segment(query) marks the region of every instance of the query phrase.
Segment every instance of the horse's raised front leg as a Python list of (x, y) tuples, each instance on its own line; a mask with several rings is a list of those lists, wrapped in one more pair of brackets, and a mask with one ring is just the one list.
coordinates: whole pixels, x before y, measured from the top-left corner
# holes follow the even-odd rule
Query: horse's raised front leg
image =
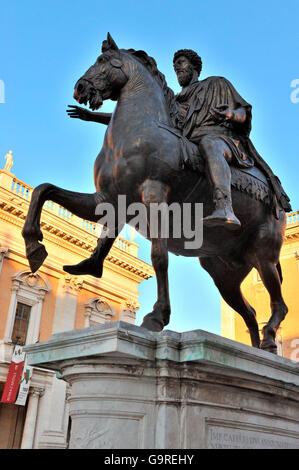
[[(151, 237), (152, 248), (151, 255), (152, 264), (156, 274), (157, 282), (157, 302), (154, 304), (153, 311), (144, 317), (141, 327), (145, 328), (151, 331), (159, 332), (169, 323), (170, 313), (170, 306), (168, 282), (168, 258), (167, 239), (161, 237), (161, 216), (157, 228), (157, 236)], [(158, 181), (146, 180), (142, 186), (142, 199), (144, 204), (146, 205), (148, 217), (148, 226), (150, 229), (150, 206), (152, 203), (159, 204), (167, 201), (168, 188), (162, 183)]]
[(44, 246), (40, 242), (44, 238), (40, 228), (40, 222), (41, 212), (45, 201), (50, 200), (61, 205), (74, 214), (84, 219), (92, 221), (96, 221), (97, 217), (95, 213), (96, 206), (99, 202), (100, 196), (98, 193), (90, 194), (79, 193), (65, 190), (48, 183), (44, 183), (36, 187), (33, 191), (29, 208), (25, 223), (22, 232), (25, 241), (26, 249), (26, 254), (32, 272), (36, 272), (43, 263), (47, 256), (47, 252)]

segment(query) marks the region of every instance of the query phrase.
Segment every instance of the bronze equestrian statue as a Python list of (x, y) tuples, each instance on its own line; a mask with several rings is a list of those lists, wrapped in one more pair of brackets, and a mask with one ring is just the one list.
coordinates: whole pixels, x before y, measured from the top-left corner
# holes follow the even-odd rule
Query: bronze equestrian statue
[[(251, 127), (251, 106), (239, 95), (230, 82), (221, 77), (212, 77), (199, 81), (202, 60), (194, 51), (183, 49), (174, 54), (174, 66), (182, 91), (176, 97), (166, 84), (164, 75), (158, 70), (155, 60), (143, 51), (119, 49), (109, 34), (102, 45), (102, 53), (97, 60), (75, 84), (74, 98), (81, 104), (88, 104), (94, 112), (108, 99), (118, 101), (114, 113), (92, 112), (77, 106), (71, 106), (68, 111), (69, 116), (108, 125), (103, 146), (95, 162), (94, 170), (95, 194), (84, 194), (65, 190), (48, 183), (41, 184), (34, 189), (23, 232), (28, 260), (33, 273), (41, 266), (48, 253), (40, 242), (43, 237), (40, 227), (41, 210), (46, 199), (57, 202), (79, 217), (95, 222), (99, 219), (95, 209), (102, 203), (118, 204), (118, 195), (126, 195), (127, 206), (136, 202), (143, 203), (148, 211), (151, 203), (203, 203), (203, 243), (199, 249), (186, 249), (184, 235), (180, 238), (159, 236), (151, 238), (145, 233), (152, 243), (151, 259), (156, 274), (158, 297), (152, 312), (145, 316), (141, 326), (152, 331), (160, 331), (169, 323), (170, 305), (168, 286), (168, 251), (178, 255), (199, 257), (201, 265), (212, 277), (224, 300), (242, 316), (249, 330), (253, 346), (276, 353), (275, 335), (288, 310), (281, 295), (282, 276), (279, 259), (285, 228), (285, 212), (291, 210), (289, 200), (278, 179), (257, 152), (249, 138)], [(244, 298), (240, 289), (241, 283), (254, 266), (257, 270), (270, 296), (272, 315), (264, 330), (261, 344), (255, 311)], [(64, 266), (64, 270), (75, 275), (86, 274), (101, 277), (104, 260), (114, 242), (106, 226), (91, 257), (74, 266)], [(122, 230), (124, 222), (117, 219), (115, 237)], [(130, 223), (133, 217), (127, 216), (126, 223)]]

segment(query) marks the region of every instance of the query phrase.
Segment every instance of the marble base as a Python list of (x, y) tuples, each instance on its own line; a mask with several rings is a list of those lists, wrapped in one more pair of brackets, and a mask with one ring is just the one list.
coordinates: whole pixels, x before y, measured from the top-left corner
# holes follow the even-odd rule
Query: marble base
[(151, 449), (247, 448), (274, 449), (299, 448), (299, 364), (263, 351), (199, 330), (181, 333), (167, 331), (157, 334), (125, 322), (116, 322), (57, 334), (48, 341), (25, 347), (30, 365), (59, 371), (63, 379), (71, 385), (70, 412), (72, 420), (70, 448), (138, 449)]

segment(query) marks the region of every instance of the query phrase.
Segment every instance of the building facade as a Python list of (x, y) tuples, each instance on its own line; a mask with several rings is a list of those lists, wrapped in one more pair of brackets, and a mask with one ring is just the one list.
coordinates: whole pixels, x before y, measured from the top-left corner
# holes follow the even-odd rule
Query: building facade
[[(153, 276), (154, 272), (152, 267), (138, 258), (138, 246), (133, 239), (133, 232), (130, 240), (118, 236), (104, 264), (103, 278), (99, 279), (89, 276), (72, 276), (64, 272), (62, 268), (63, 264), (75, 264), (90, 256), (96, 244), (100, 228), (96, 224), (80, 219), (57, 204), (47, 200), (42, 211), (41, 226), (44, 236), (43, 242), (49, 255), (40, 269), (35, 274), (31, 273), (25, 254), (25, 247), (21, 232), (28, 209), (33, 188), (14, 176), (9, 165), (0, 172), (0, 386), (1, 396), (15, 345), (31, 344), (48, 340), (55, 333), (119, 320), (134, 323), (138, 304), (138, 283)], [(52, 371), (34, 368), (29, 394), (25, 407), (12, 404), (0, 404), (0, 448), (67, 448), (69, 427), (68, 404), (69, 391), (64, 381), (58, 379)]]
[[(283, 276), (282, 289), (283, 298), (289, 310), (277, 333), (277, 338), (278, 354), (295, 361), (299, 361), (299, 211), (287, 214), (287, 221), (285, 237), (280, 256), (280, 262)], [(256, 269), (253, 269), (242, 283), (242, 293), (247, 300), (255, 309), (257, 315), (257, 319), (261, 332), (263, 327), (271, 317), (270, 299), (269, 295), (264, 286)], [(249, 345), (251, 344), (248, 330), (241, 316), (229, 307), (222, 298), (221, 303), (221, 335), (226, 337)]]

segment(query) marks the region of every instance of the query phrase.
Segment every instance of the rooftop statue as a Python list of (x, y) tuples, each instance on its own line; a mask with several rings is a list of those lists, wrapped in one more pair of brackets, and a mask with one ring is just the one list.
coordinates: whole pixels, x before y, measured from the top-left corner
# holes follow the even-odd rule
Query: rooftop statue
[(6, 154), (4, 158), (6, 159), (6, 161), (4, 169), (5, 170), (10, 172), (11, 169), (13, 165), (13, 161), (12, 150), (10, 150), (8, 154)]
[[(238, 93), (230, 82), (222, 77), (210, 77), (199, 81), (202, 63), (197, 53), (185, 48), (174, 54), (174, 66), (182, 91), (177, 95), (168, 87), (164, 76), (158, 69), (155, 60), (143, 51), (120, 49), (109, 34), (102, 45), (102, 53), (75, 85), (74, 98), (81, 104), (88, 104), (92, 111), (78, 106), (70, 106), (67, 112), (70, 117), (108, 125), (103, 146), (95, 162), (94, 170), (95, 194), (83, 194), (65, 190), (48, 183), (42, 184), (34, 190), (23, 233), (25, 239), (27, 256), (33, 273), (41, 266), (48, 253), (41, 243), (40, 216), (44, 202), (49, 199), (60, 204), (78, 216), (91, 221), (98, 221), (97, 205), (109, 203), (117, 207), (119, 195), (126, 195), (127, 204), (143, 203), (148, 212), (152, 203), (165, 204), (203, 203), (203, 244), (198, 248), (186, 248), (186, 238), (162, 237), (160, 222), (157, 237), (144, 233), (152, 243), (152, 263), (156, 273), (158, 297), (152, 312), (145, 316), (141, 326), (152, 331), (160, 331), (168, 324), (170, 316), (170, 303), (168, 289), (168, 251), (178, 255), (198, 257), (202, 266), (211, 276), (225, 301), (242, 316), (249, 330), (253, 346), (276, 352), (275, 338), (277, 329), (288, 311), (281, 294), (282, 275), (279, 260), (285, 225), (285, 212), (291, 210), (289, 200), (278, 179), (255, 149), (249, 137), (251, 128), (251, 107)], [(254, 266), (257, 270), (271, 298), (272, 315), (264, 329), (261, 343), (254, 310), (242, 296), (240, 284)], [(64, 270), (75, 275), (86, 274), (101, 277), (105, 258), (125, 223), (131, 223), (135, 215), (127, 216), (127, 220), (116, 220), (112, 238), (110, 227), (106, 227), (91, 257), (74, 266), (64, 266)], [(107, 98), (117, 101), (114, 114), (95, 112)]]

